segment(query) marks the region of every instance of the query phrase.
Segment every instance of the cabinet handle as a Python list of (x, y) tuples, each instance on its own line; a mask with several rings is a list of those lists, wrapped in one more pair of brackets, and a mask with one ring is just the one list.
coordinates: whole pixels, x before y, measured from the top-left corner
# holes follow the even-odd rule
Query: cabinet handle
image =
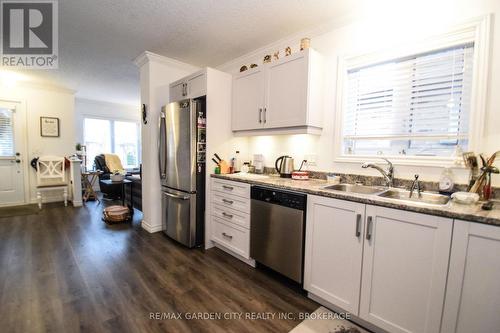
[(234, 238), (232, 237), (234, 236), (229, 235), (224, 232), (223, 231), (222, 235), (227, 238), (230, 239)]
[(235, 189), (231, 186), (223, 185), (222, 187), (227, 190), (232, 190)]
[(267, 119), (267, 109), (268, 108), (264, 107), (264, 120), (263, 118), (264, 125), (266, 123)]
[(262, 108), (259, 108), (259, 123), (262, 123)]
[(233, 204), (234, 202), (234, 201), (226, 199), (222, 199), (223, 202), (229, 204)]
[(233, 218), (233, 215), (231, 214), (225, 213), (227, 212), (222, 212), (222, 215), (228, 218)]
[(372, 238), (372, 232), (373, 218), (372, 216), (368, 216), (367, 220), (366, 233), (366, 239), (369, 240)]
[(361, 214), (357, 214), (356, 217), (356, 230), (355, 235), (356, 237), (360, 237), (361, 233), (360, 229), (361, 225), (361, 220), (362, 216)]

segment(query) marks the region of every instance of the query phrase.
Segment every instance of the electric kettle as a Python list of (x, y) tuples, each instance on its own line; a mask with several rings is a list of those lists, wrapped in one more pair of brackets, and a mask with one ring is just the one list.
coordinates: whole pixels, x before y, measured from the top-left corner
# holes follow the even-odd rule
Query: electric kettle
[(277, 171), (280, 175), (280, 177), (285, 178), (291, 178), (293, 170), (294, 170), (294, 162), (292, 157), (285, 155), (276, 159), (275, 163), (275, 167)]

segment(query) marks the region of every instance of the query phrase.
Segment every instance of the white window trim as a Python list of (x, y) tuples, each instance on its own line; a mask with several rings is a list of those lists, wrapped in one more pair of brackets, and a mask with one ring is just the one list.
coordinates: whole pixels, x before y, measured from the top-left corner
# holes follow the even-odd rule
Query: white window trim
[[(102, 116), (91, 114), (82, 114), (82, 123), (83, 127), (82, 134), (82, 144), (84, 144), (85, 138), (85, 119), (91, 119), (104, 120), (111, 121), (111, 133), (114, 133), (114, 121), (125, 122), (131, 122), (136, 123), (137, 128), (138, 140), (137, 144), (138, 146), (138, 164), (137, 168), (139, 168), (142, 163), (142, 146), (141, 142), (142, 138), (141, 133), (141, 129), (142, 129), (140, 120), (130, 118), (122, 117), (110, 117)], [(110, 143), (113, 151), (114, 145), (114, 137), (112, 134)], [(134, 170), (129, 168), (125, 170)]]
[[(365, 66), (390, 59), (395, 59), (436, 49), (440, 49), (470, 42), (474, 42), (474, 52), (470, 115), (469, 134), (469, 144), (468, 151), (478, 151), (481, 147), (488, 91), (487, 90), (490, 49), (490, 43), (492, 15), (488, 14), (464, 23), (450, 30), (446, 33), (429, 38), (417, 43), (413, 43), (396, 48), (386, 49), (354, 56), (339, 57), (338, 64), (334, 146), (334, 162), (360, 163), (369, 160), (377, 160), (378, 156), (346, 155), (342, 150), (342, 133), (343, 115), (345, 108), (344, 92), (347, 84), (347, 70), (352, 68)], [(456, 160), (452, 157), (404, 156), (398, 155), (388, 156), (394, 164), (403, 165), (436, 166), (452, 166)]]

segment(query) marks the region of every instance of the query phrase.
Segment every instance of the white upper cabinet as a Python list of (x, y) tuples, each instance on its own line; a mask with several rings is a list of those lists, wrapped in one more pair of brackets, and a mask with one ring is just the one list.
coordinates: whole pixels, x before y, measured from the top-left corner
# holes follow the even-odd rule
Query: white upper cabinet
[(170, 93), (169, 98), (170, 102), (173, 102), (181, 100), (186, 98), (187, 94), (185, 92), (185, 84), (187, 84), (183, 81), (179, 82), (175, 82), (170, 85)]
[(442, 315), (453, 224), (451, 219), (374, 206), (367, 205), (363, 261), (362, 288), (360, 302), (360, 318), (390, 332), (427, 332), (439, 332)]
[(204, 69), (181, 79), (170, 84), (169, 89), (170, 94), (169, 99), (170, 102), (175, 102), (180, 100), (194, 98), (206, 95), (206, 69)]
[(500, 227), (470, 222), (455, 220), (450, 261), (450, 267), (441, 333), (499, 332), (500, 322), (500, 261), (499, 257), (500, 251)]
[(365, 205), (360, 203), (351, 202), (309, 195), (308, 199), (307, 216), (304, 288), (308, 291), (337, 306), (358, 316), (363, 247), (363, 240)]
[(242, 131), (246, 134), (252, 135), (267, 134), (320, 133), (322, 126), (322, 60), (320, 55), (312, 49), (307, 49), (272, 62), (237, 74), (233, 76), (233, 89), (232, 130), (236, 132)]
[[(257, 68), (250, 71), (247, 71), (233, 78), (233, 104), (232, 127), (232, 131), (251, 130), (263, 127), (263, 114), (265, 78), (263, 68)], [(237, 115), (234, 113), (234, 109), (239, 111)]]
[(187, 93), (189, 98), (194, 98), (206, 95), (206, 87), (207, 85), (206, 76), (207, 78), (205, 70), (200, 72), (197, 72), (197, 73), (188, 77), (186, 81), (187, 85)]

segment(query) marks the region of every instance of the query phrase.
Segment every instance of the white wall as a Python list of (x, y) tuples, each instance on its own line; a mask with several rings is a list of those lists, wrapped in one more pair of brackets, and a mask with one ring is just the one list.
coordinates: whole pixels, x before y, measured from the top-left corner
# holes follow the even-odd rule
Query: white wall
[[(248, 137), (248, 149), (243, 151), (248, 158), (255, 153), (263, 153), (266, 159), (265, 166), (272, 166), (276, 157), (284, 153), (291, 154), (297, 162), (311, 154), (315, 154), (317, 158), (316, 170), (378, 175), (377, 171), (369, 169), (361, 169), (359, 164), (334, 162), (334, 134), (336, 100), (337, 59), (341, 56), (358, 54), (378, 50), (382, 50), (444, 32), (454, 25), (482, 15), (493, 13), (497, 21), (500, 14), (500, 0), (451, 0), (433, 1), (383, 0), (381, 1), (368, 1), (362, 6), (356, 7), (357, 15), (350, 24), (335, 28), (320, 27), (282, 40), (221, 65), (218, 69), (232, 73), (237, 73), (241, 65), (253, 63), (261, 64), (264, 55), (279, 50), (283, 53), (286, 46), (291, 46), (294, 53), (298, 50), (300, 38), (305, 36), (312, 37), (311, 46), (325, 56), (324, 128), (321, 136), (303, 135), (290, 135), (266, 137)], [(490, 70), (490, 91), (487, 101), (485, 124), (480, 151), (489, 154), (500, 149), (500, 94), (495, 93), (496, 87), (500, 86), (500, 24), (495, 24), (492, 30), (492, 48)], [(436, 167), (406, 166), (396, 166), (396, 177), (411, 178), (416, 173), (420, 173), (422, 178), (428, 180), (438, 180), (442, 169)], [(466, 182), (468, 174), (464, 169), (455, 169), (456, 181)], [(496, 186), (500, 186), (500, 176), (495, 175), (493, 181)]]
[[(0, 85), (0, 99), (21, 102), (25, 107), (26, 131), (25, 135), (27, 144), (27, 152), (28, 156), (23, 156), (23, 163), (29, 166), (24, 170), (27, 170), (29, 177), (29, 198), (31, 202), (36, 202), (36, 174), (33, 168), (29, 164), (32, 158), (44, 155), (68, 156), (74, 153), (74, 147), (76, 142), (74, 112), (74, 92), (70, 90), (55, 87), (45, 86), (41, 87), (27, 84), (19, 84), (11, 87)], [(40, 132), (40, 116), (55, 117), (59, 118), (60, 124), (60, 137), (55, 138), (41, 137)], [(44, 196), (44, 201), (62, 200), (62, 195), (55, 194)]]
[(141, 103), (146, 104), (148, 115), (148, 122), (146, 125), (142, 124), (141, 134), (142, 140), (142, 154), (143, 166), (142, 189), (143, 227), (150, 232), (154, 232), (162, 230), (161, 214), (161, 187), (159, 178), (157, 145), (158, 139), (158, 122), (160, 111), (162, 106), (168, 104), (169, 98), (169, 84), (198, 70), (199, 68), (164, 57), (147, 52), (137, 58), (135, 62), (139, 68), (140, 72), (141, 98)]
[(98, 117), (136, 121), (140, 121), (140, 105), (135, 105), (121, 104), (80, 98), (76, 98), (75, 103), (76, 137), (79, 143), (83, 143), (83, 122), (85, 117)]

